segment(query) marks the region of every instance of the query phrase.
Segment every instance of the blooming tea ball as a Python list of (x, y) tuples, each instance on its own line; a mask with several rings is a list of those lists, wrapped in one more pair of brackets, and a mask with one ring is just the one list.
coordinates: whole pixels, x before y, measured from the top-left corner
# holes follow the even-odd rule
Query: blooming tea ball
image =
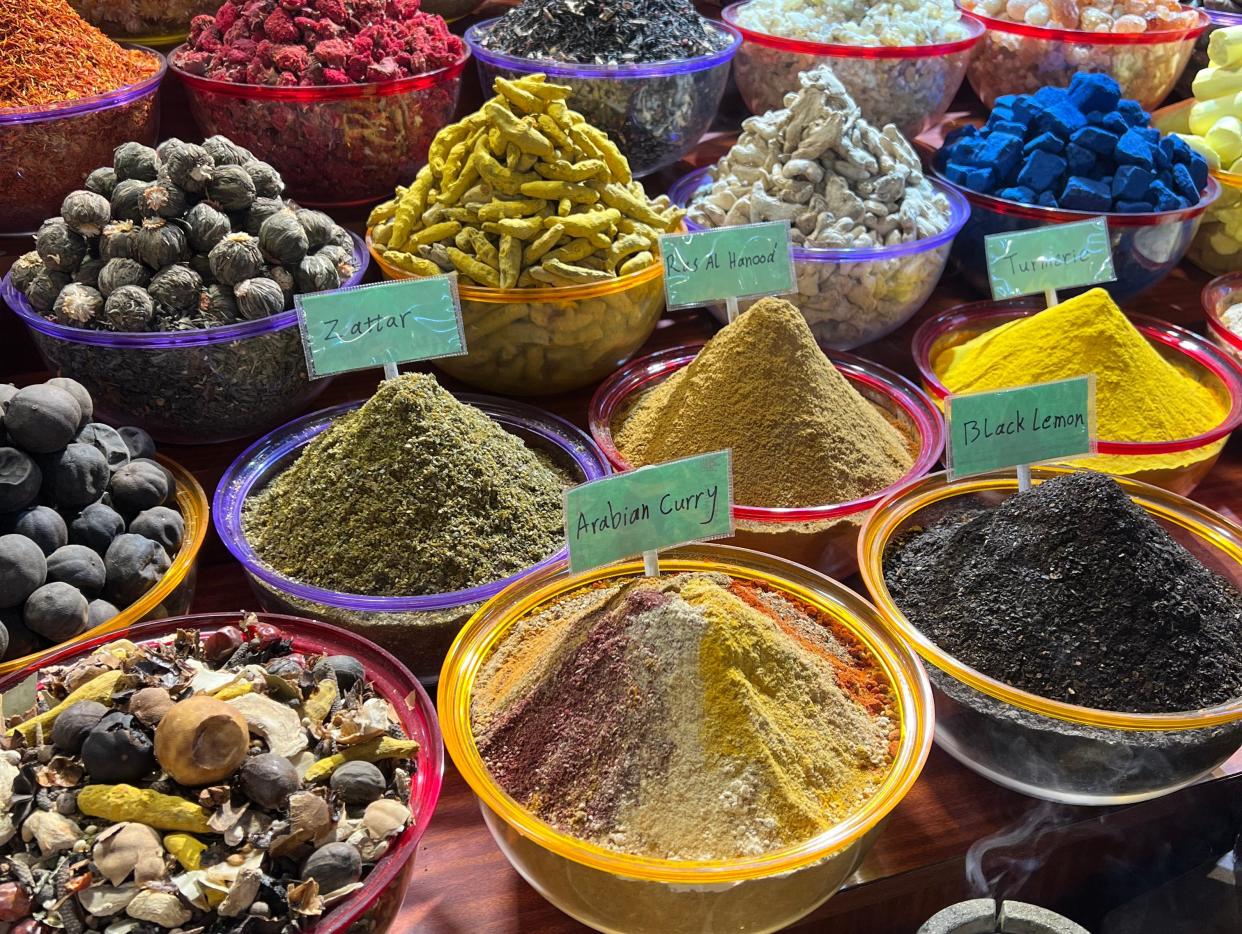
[(181, 514), (175, 510), (165, 506), (157, 506), (139, 513), (130, 524), (128, 531), (160, 543), (170, 555), (175, 553), (182, 543), (185, 529), (184, 520)]
[(179, 218), (187, 211), (188, 201), (186, 194), (169, 179), (161, 177), (147, 185), (139, 199), (139, 211), (145, 217)]
[(226, 211), (243, 211), (249, 208), (255, 199), (256, 191), (254, 182), (245, 168), (239, 165), (225, 165), (214, 168), (206, 187), (207, 198)]
[(304, 257), (294, 270), (294, 282), (298, 291), (304, 293), (335, 289), (340, 286), (340, 276), (332, 260), (327, 257), (316, 254)]
[(125, 531), (124, 519), (111, 507), (103, 503), (94, 503), (85, 507), (69, 524), (69, 541), (74, 544), (80, 544), (90, 548), (100, 555), (105, 554), (113, 540)]
[(157, 176), (157, 155), (155, 149), (136, 142), (125, 142), (115, 149), (113, 156), (113, 167), (119, 180), (131, 180), (154, 181)]
[(99, 236), (104, 228), (111, 220), (111, 206), (109, 200), (101, 194), (87, 190), (79, 190), (69, 193), (62, 202), (61, 216), (71, 230), (85, 237)]
[(28, 452), (38, 454), (61, 450), (71, 442), (81, 418), (81, 409), (74, 397), (62, 389), (46, 383), (23, 388), (10, 401), (4, 415), (4, 426), (10, 438)]
[(126, 179), (117, 182), (110, 197), (111, 216), (118, 221), (136, 222), (141, 220), (141, 198), (149, 182), (133, 179)]
[(106, 226), (103, 231), (99, 245), (100, 257), (106, 261), (113, 259), (127, 259), (138, 260), (138, 232), (133, 220), (118, 220)]
[(278, 199), (258, 197), (253, 203), (249, 209), (241, 215), (242, 221), (241, 227), (243, 231), (255, 237), (259, 235), (263, 222), (272, 216), (287, 209), (283, 201)]
[(52, 582), (39, 587), (27, 599), (23, 607), (23, 620), (26, 626), (34, 632), (54, 642), (64, 642), (86, 631), (88, 601), (77, 589), (63, 582)]
[(73, 274), (72, 281), (76, 283), (98, 289), (98, 278), (106, 261), (99, 258), (90, 257), (84, 261)]
[(42, 472), (33, 459), (23, 451), (10, 446), (0, 447), (0, 512), (8, 513), (24, 509), (34, 503), (42, 483)]
[(163, 170), (171, 181), (186, 192), (203, 193), (212, 177), (215, 164), (206, 149), (196, 144), (181, 143), (171, 147), (162, 155)]
[(278, 198), (283, 194), (284, 184), (279, 174), (271, 165), (257, 160), (253, 160), (244, 164), (244, 168), (251, 178), (257, 196), (268, 198)]
[(110, 198), (118, 180), (114, 169), (110, 165), (93, 170), (87, 177), (84, 183), (84, 189), (99, 194), (106, 198)]
[(233, 233), (223, 238), (210, 252), (209, 257), (210, 269), (220, 283), (234, 287), (245, 280), (253, 278), (259, 275), (264, 265), (262, 253), (258, 240), (247, 233)]
[(52, 311), (56, 299), (60, 293), (70, 282), (70, 277), (63, 273), (43, 268), (38, 271), (27, 286), (24, 293), (33, 308), (42, 315)]
[(285, 307), (285, 293), (279, 284), (270, 278), (256, 277), (237, 283), (234, 294), (237, 309), (240, 316), (248, 320), (256, 320), (280, 313)]
[(55, 319), (61, 323), (77, 327), (84, 325), (97, 317), (104, 308), (105, 299), (99, 290), (89, 286), (73, 282), (66, 285), (59, 293), (53, 303), (52, 309)]
[(36, 543), (45, 555), (50, 555), (68, 542), (68, 528), (63, 517), (56, 510), (44, 505), (38, 505), (24, 510), (18, 513), (11, 524), (11, 528), (6, 530), (26, 537)]
[(203, 284), (200, 276), (187, 266), (175, 263), (162, 269), (152, 277), (147, 290), (158, 307), (183, 315), (191, 314), (197, 310)]
[(23, 535), (7, 534), (0, 537), (0, 607), (18, 607), (31, 596), (45, 581), (47, 569), (46, 560), (39, 546)]
[(94, 550), (82, 545), (73, 544), (61, 546), (47, 558), (47, 581), (52, 582), (62, 582), (70, 585), (89, 597), (99, 594), (104, 588), (106, 581), (106, 571), (103, 559)]
[(163, 547), (158, 543), (139, 535), (124, 533), (112, 541), (104, 557), (107, 593), (122, 605), (130, 605), (157, 584), (170, 567), (171, 562)]
[(204, 318), (208, 319), (213, 323), (221, 324), (235, 321), (240, 317), (234, 292), (231, 287), (219, 284), (211, 284), (205, 291), (205, 301), (200, 304), (200, 310)]
[(138, 244), (138, 258), (151, 269), (159, 270), (188, 258), (189, 252), (186, 234), (178, 225), (171, 224), (161, 218), (148, 218), (143, 221), (137, 236)]
[(187, 212), (184, 219), (189, 244), (196, 253), (207, 253), (226, 236), (232, 232), (230, 221), (226, 215), (205, 202), (200, 202)]
[(269, 257), (282, 264), (291, 265), (299, 263), (309, 250), (309, 237), (292, 210), (283, 210), (267, 218), (261, 225), (258, 237), (261, 248)]
[(221, 135), (216, 135), (206, 139), (202, 145), (204, 149), (211, 157), (216, 166), (231, 165), (243, 165), (255, 160), (251, 152)]
[(48, 270), (71, 273), (81, 264), (88, 254), (88, 246), (86, 238), (71, 230), (62, 217), (54, 217), (46, 220), (41, 224), (35, 239), (37, 252)]
[(139, 332), (148, 330), (155, 314), (155, 302), (144, 288), (134, 285), (128, 285), (116, 289), (106, 300), (104, 310), (104, 320), (109, 330), (121, 332)]

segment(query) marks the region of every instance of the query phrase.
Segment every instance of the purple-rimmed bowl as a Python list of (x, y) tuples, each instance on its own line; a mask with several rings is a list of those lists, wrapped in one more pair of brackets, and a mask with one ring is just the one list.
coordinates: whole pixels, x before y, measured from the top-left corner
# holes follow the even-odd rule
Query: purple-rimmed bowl
[[(0, 296), (26, 325), (48, 368), (82, 383), (90, 392), (101, 419), (114, 424), (138, 425), (162, 443), (213, 443), (254, 436), (283, 423), (301, 411), (325, 389), (332, 379), (310, 380), (295, 309), (268, 317), (202, 329), (150, 332), (110, 332), (67, 326), (44, 318), (13, 285), (8, 274), (0, 282)], [(357, 270), (342, 286), (355, 286), (362, 281), (371, 259), (363, 241), (351, 233)]]
[(588, 122), (607, 133), (627, 159), (634, 177), (646, 176), (676, 162), (693, 149), (712, 123), (727, 84), (731, 62), (742, 42), (741, 35), (730, 26), (709, 21), (710, 28), (729, 41), (722, 49), (701, 56), (664, 62), (609, 65), (582, 64), (513, 56), (488, 49), (483, 42), (498, 20), (492, 19), (472, 26), (463, 37), (476, 59), (482, 85), (490, 90), (496, 77), (514, 79), (537, 73), (547, 74), (549, 80), (572, 88), (568, 106), (583, 115)]
[[(567, 555), (564, 549), (507, 578), (463, 590), (424, 596), (381, 596), (345, 593), (321, 588), (293, 580), (265, 564), (246, 536), (242, 523), (245, 502), (298, 460), (304, 447), (342, 415), (364, 404), (359, 400), (308, 414), (266, 435), (239, 455), (222, 476), (213, 501), (215, 527), (223, 543), (242, 564), (251, 587), (264, 609), (323, 620), (360, 634), (396, 655), (425, 683), (435, 682), (448, 649), (459, 630), (481, 604), (526, 575), (546, 569)], [(537, 452), (550, 456), (574, 484), (601, 478), (612, 472), (607, 459), (588, 434), (555, 415), (526, 404), (490, 396), (455, 393), (457, 399), (478, 408)]]

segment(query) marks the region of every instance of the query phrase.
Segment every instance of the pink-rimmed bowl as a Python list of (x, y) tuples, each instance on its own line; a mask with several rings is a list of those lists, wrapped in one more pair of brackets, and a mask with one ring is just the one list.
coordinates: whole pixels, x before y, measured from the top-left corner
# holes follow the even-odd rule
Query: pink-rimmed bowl
[(1201, 298), (1208, 332), (1214, 342), (1234, 360), (1238, 367), (1242, 369), (1242, 336), (1229, 329), (1222, 320), (1223, 313), (1231, 306), (1242, 302), (1242, 273), (1230, 273), (1213, 279), (1204, 289)]

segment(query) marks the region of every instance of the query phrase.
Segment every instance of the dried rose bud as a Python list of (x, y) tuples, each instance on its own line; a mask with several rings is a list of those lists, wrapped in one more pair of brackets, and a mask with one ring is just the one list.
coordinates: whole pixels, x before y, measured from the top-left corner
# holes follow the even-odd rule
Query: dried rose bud
[(204, 638), (202, 644), (204, 655), (207, 661), (212, 664), (221, 664), (229, 658), (243, 642), (245, 637), (240, 630), (232, 626), (225, 626), (211, 633)]

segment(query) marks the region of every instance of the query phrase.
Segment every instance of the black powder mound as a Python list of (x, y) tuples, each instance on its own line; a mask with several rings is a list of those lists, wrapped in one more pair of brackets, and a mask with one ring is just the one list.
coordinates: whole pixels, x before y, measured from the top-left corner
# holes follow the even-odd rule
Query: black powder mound
[(885, 579), (891, 595), (908, 619), (946, 652), (992, 678), (1043, 697), (1098, 709), (1145, 713), (1188, 711), (1212, 706), (1242, 695), (1242, 593), (1203, 565), (1105, 475), (1083, 472), (1050, 479), (994, 508), (967, 508), (893, 541), (885, 557)]

